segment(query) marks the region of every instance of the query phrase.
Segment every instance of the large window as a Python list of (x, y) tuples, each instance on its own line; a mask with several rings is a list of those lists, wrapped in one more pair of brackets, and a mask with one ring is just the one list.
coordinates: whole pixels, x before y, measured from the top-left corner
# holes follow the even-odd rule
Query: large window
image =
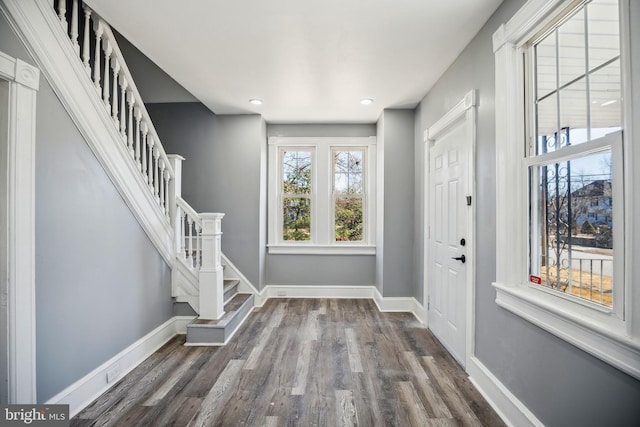
[(271, 138), (269, 142), (269, 253), (316, 253), (375, 254), (375, 161), (376, 155), (375, 138)]
[(572, 10), (527, 44), (526, 52), (531, 74), (528, 80), (531, 142), (528, 149), (530, 208), (530, 282), (578, 300), (590, 302), (622, 312), (623, 291), (619, 284), (624, 281), (614, 273), (615, 242), (622, 240), (623, 223), (614, 223), (615, 215), (622, 201), (613, 195), (621, 194), (622, 181), (615, 178), (614, 169), (621, 169), (622, 125), (622, 110), (619, 31), (619, 13), (617, 0), (594, 0)]
[(640, 203), (640, 172), (637, 167), (640, 150), (637, 141), (639, 99), (631, 92), (630, 78), (633, 74), (632, 47), (640, 43), (640, 34), (632, 25), (640, 19), (640, 12), (630, 8), (629, 0), (530, 0), (494, 34), (496, 97), (496, 291), (497, 304), (635, 377), (640, 378), (640, 301), (640, 268), (635, 260), (640, 252), (640, 230), (637, 220)]

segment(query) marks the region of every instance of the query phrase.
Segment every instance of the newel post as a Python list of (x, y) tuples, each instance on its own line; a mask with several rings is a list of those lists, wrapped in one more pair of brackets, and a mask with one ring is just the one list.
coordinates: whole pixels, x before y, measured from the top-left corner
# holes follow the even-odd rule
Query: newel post
[(202, 226), (201, 241), (202, 239), (202, 263), (199, 273), (200, 309), (199, 315), (201, 319), (208, 319), (215, 320), (220, 318), (224, 314), (223, 305), (223, 270), (221, 260), (221, 239), (222, 235), (221, 226), (221, 221), (224, 216), (222, 213), (199, 213)]
[(174, 179), (169, 181), (169, 190), (167, 204), (172, 225), (173, 224), (175, 240), (174, 245), (177, 254), (181, 249), (181, 230), (180, 223), (182, 219), (182, 215), (178, 210), (176, 200), (181, 197), (182, 163), (186, 158), (176, 154), (172, 154), (167, 156), (167, 158), (171, 167), (174, 172)]

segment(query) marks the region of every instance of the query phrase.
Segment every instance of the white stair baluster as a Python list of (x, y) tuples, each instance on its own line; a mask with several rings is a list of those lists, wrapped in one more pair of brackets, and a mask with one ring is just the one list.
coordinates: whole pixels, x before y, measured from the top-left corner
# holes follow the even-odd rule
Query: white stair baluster
[(197, 229), (197, 251), (196, 264), (196, 268), (200, 268), (202, 264), (202, 228), (200, 224)]
[(118, 109), (118, 77), (120, 69), (120, 64), (115, 54), (112, 63), (113, 80), (112, 85), (112, 106), (111, 104), (112, 117), (117, 129), (119, 128)]
[(128, 83), (123, 72), (120, 72), (120, 86), (121, 90), (120, 99), (120, 131), (123, 141), (127, 144), (127, 139), (126, 126), (127, 128), (126, 113), (127, 110), (126, 105), (126, 90), (128, 86)]
[(109, 40), (106, 40), (104, 48), (105, 60), (104, 65), (103, 90), (103, 99), (104, 103), (107, 108), (108, 112), (110, 108), (110, 101), (109, 103), (110, 95), (110, 57), (112, 52), (112, 48)]
[(153, 181), (153, 151), (155, 142), (151, 134), (148, 141), (148, 160), (147, 164), (145, 168), (145, 178), (148, 184), (152, 189)]
[(194, 267), (193, 266), (193, 219), (189, 216), (187, 216), (187, 221), (189, 233), (188, 238), (189, 242), (188, 251), (188, 258), (190, 262), (190, 266)]
[(66, 0), (58, 0), (58, 16), (65, 33), (68, 31), (68, 24), (66, 18)]
[(157, 202), (160, 203), (160, 196), (159, 191), (160, 187), (159, 182), (159, 146), (156, 146), (153, 152), (154, 157), (153, 170), (153, 191)]
[(167, 219), (167, 220), (171, 221), (170, 214), (170, 209), (169, 205), (170, 201), (170, 182), (171, 178), (168, 169), (164, 174), (164, 188), (165, 188), (164, 192), (165, 196), (164, 203), (165, 215)]
[(94, 30), (96, 37), (95, 49), (94, 56), (95, 54), (93, 68), (94, 66), (93, 75), (93, 80), (96, 89), (99, 95), (101, 90), (100, 83), (100, 74), (101, 66), (100, 68), (101, 54), (101, 40), (103, 33), (103, 29), (102, 24), (98, 21), (94, 21)]
[(178, 206), (179, 211), (180, 223), (180, 232), (179, 236), (180, 240), (180, 252), (182, 259), (186, 260), (186, 245), (185, 226), (186, 214), (183, 214), (183, 213), (179, 207)]
[(84, 23), (83, 44), (82, 55), (83, 63), (88, 75), (91, 76), (91, 70), (89, 61), (90, 57), (90, 18), (92, 11), (87, 5), (83, 5), (84, 13)]
[[(131, 89), (127, 89), (126, 95), (128, 108), (128, 115), (127, 140), (127, 146), (129, 150), (131, 156), (135, 161), (134, 142), (134, 131), (137, 134), (137, 127), (134, 121), (133, 111), (134, 107), (133, 91)], [(136, 143), (139, 144), (137, 140), (137, 135), (136, 136)]]
[(135, 143), (135, 160), (138, 166), (138, 170), (142, 172), (141, 153), (141, 145), (140, 136), (142, 132), (141, 127), (141, 119), (142, 115), (140, 110), (138, 107), (134, 107), (135, 113), (136, 122)]
[(78, 0), (73, 0), (72, 6), (71, 27), (70, 32), (70, 36), (73, 48), (79, 53), (78, 35)]
[(159, 159), (159, 170), (160, 178), (158, 183), (160, 196), (159, 194), (160, 205), (162, 210), (166, 215), (165, 200), (165, 183), (164, 185), (165, 179), (164, 180), (165, 172), (165, 164), (163, 159)]
[(142, 144), (141, 151), (142, 149), (142, 172), (145, 182), (147, 182), (147, 156), (146, 151), (148, 144), (147, 138), (148, 136), (148, 128), (146, 122), (142, 122), (143, 135)]

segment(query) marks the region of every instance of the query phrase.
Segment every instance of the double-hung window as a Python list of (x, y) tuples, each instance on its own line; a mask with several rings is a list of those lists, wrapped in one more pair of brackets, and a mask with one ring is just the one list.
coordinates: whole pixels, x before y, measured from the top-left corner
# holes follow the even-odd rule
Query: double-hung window
[(308, 138), (274, 137), (269, 140), (269, 253), (306, 254), (375, 254), (375, 201), (376, 149), (375, 138)]
[(497, 304), (640, 379), (640, 300), (632, 296), (640, 291), (638, 269), (630, 261), (640, 248), (638, 244), (637, 198), (640, 176), (630, 165), (639, 152), (631, 133), (640, 123), (633, 123), (633, 111), (640, 107), (632, 95), (629, 83), (631, 68), (629, 60), (631, 27), (629, 0), (581, 0), (571, 1), (529, 0), (515, 16), (493, 35), (496, 66), (497, 238), (496, 284)]

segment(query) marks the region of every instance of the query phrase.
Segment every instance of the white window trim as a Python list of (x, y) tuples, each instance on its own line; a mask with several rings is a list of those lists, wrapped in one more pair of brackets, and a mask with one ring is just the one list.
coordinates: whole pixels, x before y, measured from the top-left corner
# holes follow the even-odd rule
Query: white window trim
[[(270, 137), (268, 157), (269, 167), (268, 250), (270, 254), (357, 255), (375, 255), (376, 251), (376, 137)], [(364, 148), (366, 153), (365, 162), (365, 234), (363, 242), (336, 242), (332, 240), (334, 215), (331, 213), (333, 172), (331, 157), (332, 149)], [(312, 163), (312, 197), (316, 200), (312, 205), (312, 240), (307, 242), (289, 242), (281, 240), (282, 230), (281, 193), (279, 175), (280, 167), (279, 163), (280, 157), (279, 152), (282, 147), (307, 147), (314, 152)], [(322, 213), (326, 210), (327, 214)]]
[(528, 284), (527, 264), (528, 226), (528, 187), (525, 154), (525, 89), (523, 55), (524, 44), (558, 13), (571, 4), (572, 0), (529, 0), (507, 23), (500, 26), (493, 36), (493, 46), (495, 55), (496, 119), (496, 269), (496, 303), (506, 309), (640, 380), (640, 282), (640, 269), (633, 260), (634, 255), (640, 253), (640, 227), (634, 225), (634, 215), (640, 212), (640, 197), (634, 194), (640, 186), (640, 173), (632, 168), (634, 158), (637, 166), (640, 148), (632, 144), (634, 124), (639, 125), (637, 112), (640, 105), (638, 93), (631, 97), (629, 58), (630, 10), (628, 0), (621, 1), (622, 67), (625, 105), (624, 118), (624, 220), (625, 232), (623, 273), (625, 298), (624, 319), (619, 319), (606, 310), (595, 310), (587, 304), (580, 304)]
[(35, 157), (36, 101), (41, 71), (31, 65), (0, 52), (0, 79), (9, 82), (9, 100), (8, 111), (2, 113), (8, 115), (8, 133), (5, 140), (0, 140), (0, 144), (7, 144), (0, 149), (7, 151), (7, 162), (0, 169), (7, 179), (5, 188), (0, 189), (0, 196), (6, 200), (6, 229), (1, 233), (7, 256), (1, 261), (8, 274), (0, 280), (5, 281), (0, 289), (0, 303), (7, 307), (8, 326), (7, 331), (8, 361), (8, 403), (35, 403), (37, 398), (36, 380), (35, 257)]

